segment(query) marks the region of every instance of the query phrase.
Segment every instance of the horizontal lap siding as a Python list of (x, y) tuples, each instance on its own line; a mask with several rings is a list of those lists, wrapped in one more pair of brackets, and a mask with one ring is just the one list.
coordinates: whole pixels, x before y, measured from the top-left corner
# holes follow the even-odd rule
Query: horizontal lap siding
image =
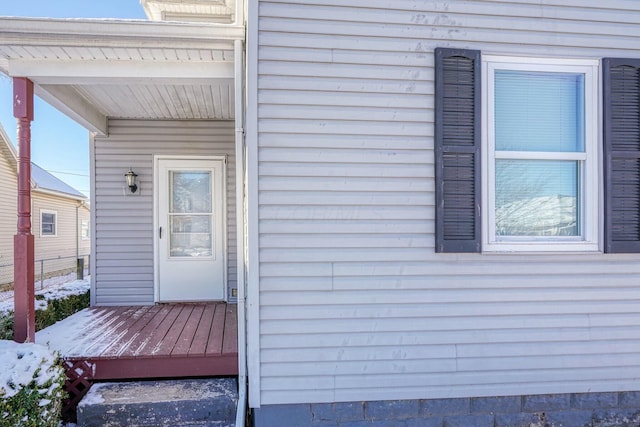
[[(32, 232), (34, 236), (35, 260), (40, 262), (36, 262), (35, 271), (36, 279), (39, 279), (41, 274), (46, 276), (56, 273), (75, 271), (77, 264), (77, 256), (80, 250), (77, 238), (80, 229), (76, 222), (79, 218), (79, 207), (81, 202), (77, 200), (50, 195), (35, 190), (31, 192), (32, 198)], [(56, 236), (41, 236), (41, 215), (43, 211), (55, 211), (57, 218)]]
[[(91, 207), (96, 210), (95, 219), (96, 251), (95, 258), (96, 274), (96, 305), (150, 304), (154, 303), (153, 214), (154, 210), (153, 197), (153, 155), (201, 156), (227, 155), (227, 222), (228, 226), (227, 243), (227, 283), (230, 295), (237, 282), (236, 267), (235, 204), (235, 164), (234, 122), (230, 121), (156, 121), (112, 120), (109, 124), (109, 137), (95, 137), (95, 183), (96, 193)], [(124, 196), (124, 174), (130, 166), (138, 175), (138, 193)]]
[(1, 146), (5, 142), (0, 142), (0, 194), (2, 198), (0, 205), (0, 285), (13, 282), (13, 242), (17, 229), (17, 176), (15, 168), (9, 161), (11, 154), (8, 150)]
[(578, 0), (534, 1), (303, 0), (259, 1), (258, 136), (260, 280), (260, 398), (262, 404), (549, 393), (638, 389), (632, 379), (640, 375), (640, 335), (640, 258), (634, 255), (516, 255), (436, 254), (434, 246), (434, 69), (433, 48), (440, 47), (479, 49), (486, 53), (569, 57), (640, 56), (640, 3), (628, 0), (601, 3)]

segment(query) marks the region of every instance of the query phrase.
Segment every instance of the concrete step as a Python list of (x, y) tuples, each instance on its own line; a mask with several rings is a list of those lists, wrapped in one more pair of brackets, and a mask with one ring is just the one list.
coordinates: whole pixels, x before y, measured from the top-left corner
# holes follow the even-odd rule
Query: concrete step
[(77, 427), (114, 427), (118, 426), (139, 427), (199, 426), (216, 427), (234, 427), (238, 395), (236, 378), (213, 378), (209, 379), (188, 379), (98, 383), (94, 384), (77, 406)]

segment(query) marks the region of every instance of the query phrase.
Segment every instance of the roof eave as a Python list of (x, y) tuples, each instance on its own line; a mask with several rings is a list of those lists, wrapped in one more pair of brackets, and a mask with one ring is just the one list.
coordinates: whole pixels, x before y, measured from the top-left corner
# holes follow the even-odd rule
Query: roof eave
[(212, 49), (212, 42), (244, 40), (244, 26), (233, 24), (177, 22), (165, 22), (138, 20), (74, 19), (0, 17), (0, 44), (5, 45), (19, 44), (24, 45), (56, 45), (62, 43), (69, 46), (88, 46), (99, 45), (105, 47), (151, 47), (178, 48), (187, 47)]
[(83, 195), (81, 196), (47, 189), (39, 187), (36, 185), (34, 185), (31, 191), (35, 192), (53, 196), (61, 197), (65, 198), (84, 202), (84, 201), (88, 200), (88, 197)]
[(6, 147), (6, 150), (9, 154), (9, 158), (7, 159), (17, 174), (18, 164), (17, 157), (17, 152), (5, 130), (4, 127), (0, 126), (0, 139), (2, 140), (2, 144)]

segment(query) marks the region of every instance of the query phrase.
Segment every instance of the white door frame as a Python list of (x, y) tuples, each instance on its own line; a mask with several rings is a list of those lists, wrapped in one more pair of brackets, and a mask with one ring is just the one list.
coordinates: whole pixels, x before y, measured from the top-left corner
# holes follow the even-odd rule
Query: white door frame
[(154, 155), (153, 161), (154, 169), (153, 174), (154, 178), (153, 203), (153, 252), (154, 266), (153, 270), (154, 278), (154, 302), (160, 302), (159, 287), (159, 265), (160, 261), (159, 246), (159, 185), (160, 176), (159, 165), (160, 160), (213, 160), (222, 161), (223, 166), (222, 177), (223, 196), (222, 199), (222, 225), (223, 231), (222, 235), (223, 279), (223, 300), (228, 302), (228, 242), (228, 232), (227, 209), (228, 198), (227, 177), (227, 155), (208, 156), (186, 155)]

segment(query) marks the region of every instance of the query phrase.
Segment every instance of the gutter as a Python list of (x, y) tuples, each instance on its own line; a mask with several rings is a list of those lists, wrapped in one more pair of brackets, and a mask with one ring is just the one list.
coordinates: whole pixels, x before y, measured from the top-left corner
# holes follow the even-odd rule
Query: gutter
[(74, 195), (67, 193), (61, 192), (40, 187), (32, 181), (32, 191), (35, 191), (39, 193), (54, 196), (61, 197), (78, 201), (84, 203), (88, 197), (84, 196)]
[(246, 256), (245, 249), (245, 220), (244, 187), (245, 183), (244, 160), (244, 98), (243, 93), (244, 81), (243, 77), (244, 69), (243, 44), (242, 40), (235, 40), (234, 45), (235, 83), (235, 139), (236, 173), (236, 203), (237, 275), (238, 359), (238, 384), (239, 390), (235, 426), (244, 427), (246, 423), (247, 403), (247, 360), (246, 319), (245, 260)]
[(98, 45), (102, 47), (173, 48), (181, 47), (211, 49), (211, 42), (240, 40), (244, 39), (244, 27), (234, 24), (169, 22), (137, 20), (75, 19), (29, 18), (0, 16), (0, 45), (13, 45), (56, 46), (60, 44), (71, 46)]

